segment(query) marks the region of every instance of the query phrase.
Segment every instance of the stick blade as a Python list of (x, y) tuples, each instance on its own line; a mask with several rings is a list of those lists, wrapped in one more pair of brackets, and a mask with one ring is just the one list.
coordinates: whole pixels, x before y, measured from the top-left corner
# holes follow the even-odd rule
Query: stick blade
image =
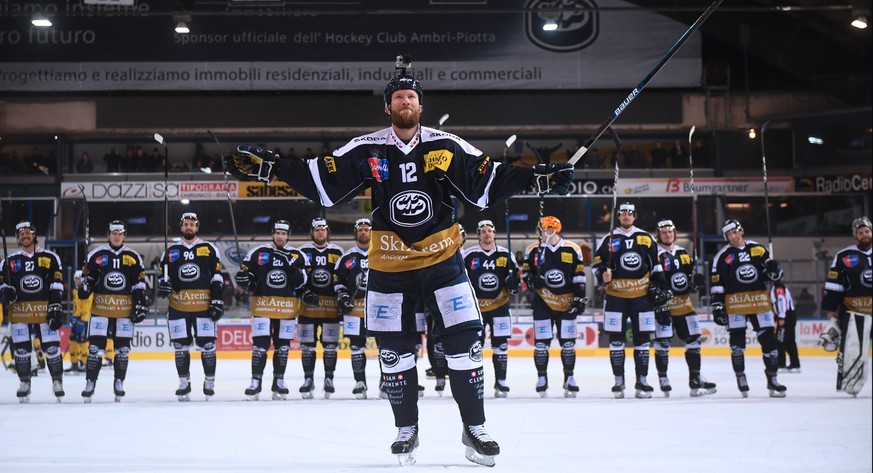
[(692, 126), (689, 132), (689, 137), (688, 139), (690, 143), (692, 139), (692, 137), (696, 129), (696, 126)]
[(506, 148), (507, 148), (511, 147), (514, 142), (516, 141), (517, 137), (518, 136), (514, 134), (508, 138), (505, 143)]
[(163, 145), (164, 143), (164, 139), (162, 135), (158, 133), (154, 133), (154, 135), (153, 137), (155, 141)]

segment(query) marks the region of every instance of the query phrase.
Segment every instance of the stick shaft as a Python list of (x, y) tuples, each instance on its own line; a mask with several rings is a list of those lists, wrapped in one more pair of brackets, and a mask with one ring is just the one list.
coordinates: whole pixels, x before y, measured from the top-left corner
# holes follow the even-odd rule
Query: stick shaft
[(685, 32), (652, 69), (648, 73), (642, 80), (626, 97), (603, 122), (591, 137), (587, 139), (583, 146), (582, 145), (570, 159), (567, 163), (575, 165), (587, 151), (607, 129), (642, 91), (647, 85), (663, 67), (684, 44), (687, 40), (719, 6), (723, 0), (715, 0)]
[(689, 133), (689, 166), (690, 188), (692, 203), (691, 212), (693, 233), (692, 234), (692, 263), (695, 267), (696, 272), (696, 263), (698, 258), (697, 247), (698, 224), (697, 215), (697, 196), (695, 192), (694, 181), (693, 152), (693, 137), (696, 127), (692, 126)]
[(766, 130), (770, 123), (770, 120), (764, 123), (761, 129), (762, 164), (762, 172), (765, 197), (765, 216), (768, 240), (768, 250), (770, 254), (770, 258), (774, 257), (773, 252), (772, 237), (769, 210), (769, 203), (768, 182), (766, 158), (765, 135)]
[[(242, 270), (242, 265), (243, 255), (240, 254), (240, 249), (238, 239), (237, 228), (235, 222), (235, 217), (232, 200), (230, 194), (227, 168), (225, 170), (223, 158), (222, 161), (222, 173), (224, 177), (226, 195), (234, 239), (238, 267)], [(222, 158), (222, 152), (220, 142), (210, 129), (206, 131), (213, 139), (217, 147), (219, 158)]]

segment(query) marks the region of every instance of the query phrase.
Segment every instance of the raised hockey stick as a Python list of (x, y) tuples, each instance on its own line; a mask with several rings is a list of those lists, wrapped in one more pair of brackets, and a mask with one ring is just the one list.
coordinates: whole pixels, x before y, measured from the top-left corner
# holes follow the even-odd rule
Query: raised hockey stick
[[(2, 199), (0, 199), (0, 239), (2, 239), (3, 253), (3, 279), (7, 284), (11, 284), (11, 273), (9, 268), (8, 251), (5, 230), (5, 215), (3, 211), (3, 206)], [(4, 369), (9, 369), (12, 365), (14, 368), (14, 364), (7, 365), (5, 359), (5, 355), (7, 351), (11, 353), (11, 347), (12, 339), (8, 334), (3, 336), (0, 342), (2, 345), (2, 352), (0, 352), (0, 359), (3, 363)], [(8, 307), (5, 303), (2, 308), (4, 314), (9, 314)], [(11, 331), (12, 324), (10, 322), (8, 325), (9, 330)]]
[[(154, 140), (164, 146), (164, 159), (165, 157), (164, 170), (165, 183), (164, 190), (164, 219), (163, 223), (164, 231), (164, 255), (167, 255), (168, 245), (168, 228), (167, 228), (169, 220), (168, 207), (168, 192), (169, 182), (168, 174), (169, 170), (168, 163), (169, 163), (167, 145), (162, 135), (158, 133), (154, 133)], [(163, 277), (165, 280), (169, 280), (167, 266), (165, 265), (163, 269)]]
[[(608, 241), (608, 247), (607, 270), (611, 272), (611, 267), (612, 257), (614, 252), (612, 248), (612, 242), (616, 225), (615, 218), (616, 218), (617, 202), (617, 188), (619, 177), (619, 168), (618, 159), (614, 159), (614, 167), (613, 198), (610, 222), (610, 233)], [(610, 125), (608, 128), (613, 138), (618, 153), (621, 149), (621, 140)]]
[[(242, 270), (242, 265), (243, 255), (241, 255), (238, 239), (237, 228), (235, 222), (233, 203), (230, 194), (228, 178), (228, 172), (224, 165), (224, 161), (222, 158), (222, 173), (224, 177), (226, 195), (234, 239), (235, 248), (236, 252), (237, 264), (240, 270)], [(217, 138), (212, 131), (207, 129), (207, 133), (213, 138), (217, 148), (219, 157), (222, 156), (221, 146)]]
[[(505, 201), (505, 224), (506, 228), (507, 248), (510, 253), (512, 253), (511, 246), (510, 226), (509, 203), (509, 197)], [(505, 142), (505, 147), (503, 151), (503, 162), (506, 163), (508, 156), (508, 150), (517, 139), (517, 135), (514, 134), (508, 138)]]
[(437, 126), (435, 127), (438, 131), (444, 123), (449, 119), (450, 115), (447, 113), (445, 114), (444, 114), (439, 118)]
[(690, 190), (692, 201), (691, 212), (693, 233), (692, 242), (692, 264), (696, 273), (697, 269), (697, 262), (698, 258), (697, 247), (698, 228), (697, 211), (697, 196), (695, 192), (694, 181), (693, 154), (693, 145), (692, 141), (693, 135), (696, 129), (696, 126), (692, 126), (689, 132), (688, 143), (689, 141), (689, 168)]
[(761, 132), (762, 164), (763, 172), (762, 172), (765, 195), (765, 216), (768, 240), (768, 249), (771, 259), (774, 258), (772, 240), (769, 210), (769, 203), (768, 182), (766, 158), (765, 139), (765, 133), (770, 123), (769, 119), (761, 128)]
[(648, 73), (642, 80), (626, 97), (604, 121), (595, 132), (574, 154), (567, 163), (575, 165), (587, 151), (596, 141), (642, 91), (647, 85), (663, 67), (694, 33), (719, 6), (723, 0), (715, 0), (675, 43), (661, 59)]

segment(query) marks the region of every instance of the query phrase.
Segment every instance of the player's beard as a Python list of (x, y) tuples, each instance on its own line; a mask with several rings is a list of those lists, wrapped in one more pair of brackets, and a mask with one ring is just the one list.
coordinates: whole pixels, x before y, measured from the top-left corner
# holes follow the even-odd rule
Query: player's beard
[(193, 240), (197, 235), (197, 233), (193, 230), (189, 230), (182, 231), (182, 236), (187, 240)]
[(420, 124), (420, 109), (408, 108), (404, 108), (399, 110), (391, 110), (391, 121), (394, 126), (399, 129), (414, 129)]
[(364, 246), (368, 246), (371, 238), (369, 234), (365, 235), (367, 236), (362, 235), (357, 237), (356, 239), (359, 246), (364, 247)]
[(859, 239), (858, 238), (858, 242), (857, 246), (861, 249), (865, 251), (870, 249), (873, 244), (873, 240), (870, 236), (866, 236)]

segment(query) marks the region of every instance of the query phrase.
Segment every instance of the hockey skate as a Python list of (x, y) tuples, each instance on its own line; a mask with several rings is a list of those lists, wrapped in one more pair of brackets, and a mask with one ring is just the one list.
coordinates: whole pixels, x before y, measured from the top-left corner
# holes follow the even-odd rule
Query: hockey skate
[(214, 381), (214, 377), (209, 377), (207, 376), (204, 381), (203, 386), (203, 392), (205, 396), (205, 400), (208, 401), (215, 395), (214, 387), (215, 383)]
[(446, 379), (444, 378), (436, 378), (436, 383), (434, 388), (438, 396), (442, 397), (445, 390), (446, 384)]
[(776, 398), (782, 398), (786, 397), (786, 393), (787, 389), (786, 386), (782, 385), (778, 382), (776, 373), (765, 372), (767, 379), (767, 387), (769, 391), (769, 396)]
[(357, 381), (352, 391), (356, 399), (362, 400), (367, 399), (367, 384), (363, 381)]
[(548, 383), (546, 376), (539, 376), (536, 385), (535, 389), (539, 396), (543, 398), (547, 397)]
[(743, 398), (748, 398), (749, 387), (746, 376), (743, 372), (737, 372), (736, 375), (738, 388)]
[(91, 403), (94, 392), (96, 386), (96, 382), (92, 380), (86, 379), (85, 387), (81, 394), (84, 403)]
[(183, 402), (190, 400), (191, 387), (190, 378), (179, 378), (179, 386), (175, 392), (175, 394), (177, 397), (178, 401)]
[(624, 396), (625, 385), (624, 380), (624, 375), (615, 376), (615, 385), (611, 389), (613, 394), (616, 399), (622, 399), (626, 396)]
[(16, 394), (20, 403), (24, 404), (29, 403), (31, 391), (31, 384), (30, 379), (26, 381), (20, 381), (20, 384)]
[(672, 389), (670, 382), (667, 376), (663, 374), (663, 376), (659, 375), (659, 381), (660, 389), (664, 395), (664, 397), (670, 397), (670, 393)]
[(410, 466), (416, 463), (415, 452), (419, 445), (418, 428), (417, 423), (416, 425), (399, 428), (397, 436), (391, 447), (391, 453), (397, 455), (400, 466)]
[(271, 388), (273, 400), (285, 400), (289, 393), (289, 389), (285, 383), (283, 378), (274, 378), (273, 383)]
[(564, 398), (575, 398), (579, 392), (579, 388), (575, 381), (574, 377), (571, 375), (567, 377), (563, 386), (564, 392)]
[(52, 379), (52, 389), (57, 401), (57, 402), (61, 402), (62, 399), (65, 395), (62, 379)]
[(119, 379), (114, 379), (113, 389), (115, 398), (115, 402), (121, 402), (126, 393), (123, 388), (123, 380)]
[(421, 385), (418, 385), (418, 396), (419, 398), (423, 398), (424, 397), (425, 387)]
[(710, 394), (713, 394), (717, 392), (716, 385), (715, 383), (709, 382), (702, 376), (699, 375), (695, 377), (692, 377), (689, 382), (690, 392), (690, 397), (698, 397)]
[(384, 385), (380, 380), (379, 389), (379, 395), (380, 399), (388, 399), (388, 395), (384, 387)]
[(639, 399), (648, 399), (652, 397), (652, 393), (655, 389), (648, 384), (644, 376), (638, 376), (637, 380), (635, 384), (635, 397)]
[(249, 386), (244, 392), (247, 401), (259, 401), (259, 394), (262, 389), (261, 382), (261, 378), (252, 378)]
[(433, 368), (428, 368), (425, 370), (425, 374), (426, 378), (431, 379), (435, 379), (436, 377)]
[(299, 391), (303, 399), (314, 399), (314, 389), (315, 391), (314, 383), (312, 378), (308, 377), (304, 379), (304, 383), (300, 386)]
[(324, 399), (329, 399), (331, 395), (335, 392), (335, 387), (333, 383), (333, 378), (325, 378), (323, 387), (324, 395)]
[(500, 453), (500, 448), (496, 441), (490, 438), (483, 425), (477, 425), (473, 426), (464, 426), (462, 436), (462, 443), (466, 446), (465, 457), (470, 461), (484, 466), (493, 467), (495, 463), (494, 457)]
[(494, 390), (495, 388), (494, 394), (495, 398), (506, 398), (510, 389), (506, 384), (504, 380), (495, 380)]

